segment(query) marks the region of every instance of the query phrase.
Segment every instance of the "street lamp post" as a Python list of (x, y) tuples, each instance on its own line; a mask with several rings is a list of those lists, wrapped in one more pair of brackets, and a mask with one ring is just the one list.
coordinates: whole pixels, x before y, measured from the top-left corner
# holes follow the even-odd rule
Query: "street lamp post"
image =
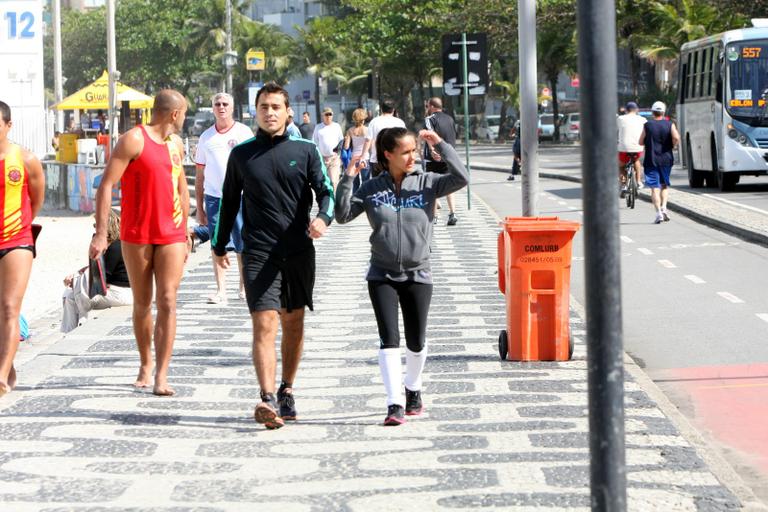
[[(62, 60), (61, 29), (61, 0), (53, 0), (53, 7), (54, 53), (54, 84), (55, 102), (58, 103), (62, 101), (63, 97)], [(57, 109), (56, 118), (56, 130), (60, 132), (64, 132), (64, 122), (63, 111)]]
[(224, 64), (226, 71), (226, 92), (232, 95), (233, 84), (232, 73), (232, 69), (236, 63), (237, 53), (232, 51), (232, 9), (231, 0), (226, 0), (225, 32), (226, 34), (226, 48), (224, 56)]
[(584, 229), (587, 330), (587, 348), (591, 507), (594, 512), (623, 512), (627, 510), (624, 414), (624, 396), (621, 267), (621, 244), (619, 234), (619, 210), (616, 198), (616, 127), (615, 104), (617, 93), (615, 0), (578, 0), (578, 61), (582, 90), (581, 111)]
[(539, 186), (537, 118), (537, 65), (536, 24), (536, 0), (518, 0), (518, 11), (520, 98), (520, 111), (521, 125), (517, 136), (521, 136), (522, 174), (523, 172), (522, 187), (523, 216), (533, 217), (538, 215), (538, 190)]
[(107, 47), (108, 53), (107, 57), (108, 71), (108, 114), (110, 149), (114, 147), (118, 136), (117, 121), (117, 82), (119, 79), (119, 73), (116, 67), (115, 17), (115, 0), (107, 0), (106, 4), (107, 30)]

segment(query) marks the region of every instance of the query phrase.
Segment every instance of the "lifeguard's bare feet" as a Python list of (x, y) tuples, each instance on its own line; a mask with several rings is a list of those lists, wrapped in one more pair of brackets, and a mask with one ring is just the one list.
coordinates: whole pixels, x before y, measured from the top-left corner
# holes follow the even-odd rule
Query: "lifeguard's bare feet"
[(152, 383), (152, 374), (153, 366), (141, 366), (136, 380), (133, 385), (134, 387), (139, 388), (144, 388), (149, 387)]
[(159, 396), (172, 396), (175, 394), (175, 390), (169, 386), (165, 377), (155, 376), (155, 383), (153, 389), (153, 394)]
[(11, 391), (11, 388), (6, 384), (2, 382), (0, 382), (0, 397), (4, 396), (6, 394)]

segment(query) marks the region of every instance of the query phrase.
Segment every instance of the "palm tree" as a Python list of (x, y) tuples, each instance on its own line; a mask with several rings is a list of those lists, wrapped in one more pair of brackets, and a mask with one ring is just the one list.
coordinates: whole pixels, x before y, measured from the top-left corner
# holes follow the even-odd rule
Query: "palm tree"
[[(232, 47), (242, 59), (249, 48), (257, 48), (265, 51), (267, 64), (262, 76), (267, 76), (273, 80), (283, 83), (297, 70), (296, 43), (292, 38), (275, 27), (252, 20), (245, 13), (250, 3), (245, 0), (230, 0), (232, 4)], [(205, 77), (217, 79), (223, 83), (225, 73), (222, 61), (226, 47), (225, 17), (226, 13), (226, 0), (200, 1), (199, 10), (185, 21), (190, 30), (189, 48), (201, 59), (211, 61), (213, 72), (205, 73)], [(233, 67), (233, 85), (235, 96), (245, 95), (245, 89), (251, 77), (243, 64)]]
[(740, 28), (745, 21), (741, 15), (731, 10), (722, 11), (717, 9), (705, 0), (678, 0), (670, 3), (657, 1), (651, 2), (651, 22), (646, 25), (647, 32), (634, 35), (635, 45), (640, 56), (658, 64), (662, 71), (679, 56), (681, 47), (684, 43), (719, 33), (732, 28)]

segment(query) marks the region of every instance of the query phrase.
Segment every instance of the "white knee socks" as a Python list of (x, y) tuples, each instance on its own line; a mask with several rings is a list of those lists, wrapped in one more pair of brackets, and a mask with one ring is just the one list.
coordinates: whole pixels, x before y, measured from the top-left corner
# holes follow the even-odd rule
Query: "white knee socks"
[(379, 365), (384, 385), (387, 395), (387, 405), (397, 404), (403, 406), (405, 403), (402, 382), (402, 375), (400, 349), (398, 348), (379, 349)]
[(406, 348), (406, 366), (405, 387), (411, 391), (420, 391), (422, 386), (422, 375), (427, 355), (427, 347), (426, 344), (420, 352), (413, 352)]

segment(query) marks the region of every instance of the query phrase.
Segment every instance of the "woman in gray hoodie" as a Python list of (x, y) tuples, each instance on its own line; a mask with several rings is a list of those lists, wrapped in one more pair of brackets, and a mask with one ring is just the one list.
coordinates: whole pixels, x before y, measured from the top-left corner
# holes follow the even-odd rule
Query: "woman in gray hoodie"
[[(424, 173), (416, 164), (417, 146), (414, 134), (403, 128), (388, 128), (380, 132), (375, 143), (379, 164), (387, 171), (366, 182), (353, 194), (352, 189), (355, 178), (360, 171), (359, 166), (350, 167), (339, 184), (336, 193), (335, 217), (340, 224), (348, 223), (365, 211), (372, 229), (370, 266), (366, 277), (380, 337), (379, 364), (387, 395), (387, 414), (384, 425), (399, 425), (405, 422), (405, 415), (418, 415), (422, 412), (421, 377), (427, 354), (426, 339), (426, 324), (432, 293), (432, 278), (430, 266), (430, 247), (433, 226), (434, 204), (437, 198), (456, 192), (468, 183), (468, 175), (455, 150), (433, 131), (422, 130), (418, 136), (433, 148), (441, 159), (447, 163), (448, 174)], [(402, 309), (406, 346), (406, 370), (403, 390), (398, 319), (398, 304)]]

